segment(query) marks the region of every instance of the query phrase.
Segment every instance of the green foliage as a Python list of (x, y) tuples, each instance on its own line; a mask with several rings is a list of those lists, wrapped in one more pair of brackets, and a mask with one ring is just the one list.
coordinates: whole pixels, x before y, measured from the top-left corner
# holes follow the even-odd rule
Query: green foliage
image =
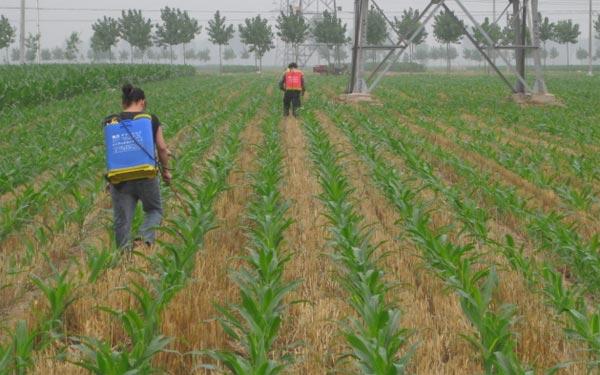
[[(492, 40), (494, 45), (498, 43), (502, 38), (503, 35), (500, 26), (497, 24), (492, 24), (489, 18), (487, 16), (482, 24), (481, 22), (481, 27), (488, 35)], [(473, 27), (472, 32), (474, 39), (478, 42), (480, 46), (488, 46), (489, 44), (487, 40), (479, 29), (480, 28)]]
[[(407, 41), (409, 37), (421, 27), (422, 23), (418, 20), (421, 15), (419, 10), (410, 7), (407, 9), (403, 10), (402, 14), (400, 18), (394, 17), (394, 21), (396, 29)], [(422, 44), (428, 38), (428, 33), (424, 27), (413, 39), (412, 44), (413, 46)]]
[(232, 48), (228, 48), (224, 50), (223, 55), (223, 59), (226, 60), (231, 60), (236, 58), (237, 57), (235, 52)]
[(278, 334), (287, 306), (283, 299), (300, 283), (296, 280), (288, 281), (284, 280), (284, 268), (291, 257), (282, 253), (283, 234), (292, 222), (285, 216), (289, 206), (282, 198), (278, 190), (283, 174), (282, 160), (283, 155), (279, 141), (279, 115), (276, 111), (263, 125), (265, 141), (258, 149), (258, 157), (259, 171), (252, 175), (254, 198), (249, 206), (247, 216), (251, 224), (248, 230), (249, 243), (247, 255), (243, 257), (245, 264), (241, 269), (230, 274), (240, 291), (241, 299), (240, 303), (217, 307), (221, 315), (219, 321), (227, 334), (244, 348), (243, 353), (231, 351), (208, 351), (208, 355), (220, 361), (235, 374), (278, 374), (285, 370), (292, 361), (291, 355), (285, 354), (274, 360), (273, 346)]
[(7, 17), (0, 15), (0, 49), (8, 48), (15, 40), (16, 30), (10, 23)]
[(344, 173), (345, 166), (340, 162), (341, 156), (311, 113), (304, 125), (309, 142), (309, 151), (317, 170), (317, 177), (324, 192), (319, 196), (326, 209), (332, 245), (336, 251), (331, 255), (339, 267), (340, 280), (348, 295), (348, 302), (357, 315), (343, 324), (343, 334), (351, 350), (350, 356), (356, 360), (361, 373), (386, 375), (393, 374), (404, 374), (413, 349), (402, 351), (408, 344), (409, 330), (400, 327), (401, 313), (394, 300), (390, 301), (385, 297), (394, 287), (384, 279), (384, 271), (378, 266), (377, 246), (373, 245), (370, 233), (362, 224), (364, 220), (354, 207), (351, 197), (353, 189)]
[(4, 66), (0, 67), (0, 76), (2, 80), (0, 84), (0, 108), (8, 109), (14, 106), (25, 106), (39, 103), (42, 97), (45, 101), (55, 99), (64, 99), (82, 93), (116, 87), (122, 84), (125, 77), (138, 83), (195, 74), (195, 69), (187, 67), (172, 67), (160, 65), (47, 65), (38, 67)]
[[(152, 44), (151, 35), (153, 26), (150, 19), (145, 19), (142, 14), (142, 10), (134, 10), (130, 9), (126, 12), (124, 9), (118, 21), (121, 38), (129, 43), (132, 49), (135, 47), (140, 50), (143, 51), (147, 50)], [(133, 58), (133, 53), (131, 57)]]
[[(587, 59), (588, 59), (589, 53), (587, 49), (583, 48), (578, 48), (576, 52), (576, 57), (577, 59), (582, 61), (582, 62)], [(588, 205), (589, 207), (589, 204), (585, 204), (584, 207), (585, 209)], [(592, 202), (587, 201), (590, 203)]]
[(222, 61), (223, 57), (222, 52), (222, 46), (227, 45), (234, 35), (234, 29), (233, 25), (226, 25), (226, 16), (221, 17), (219, 11), (217, 10), (212, 20), (209, 20), (209, 25), (208, 32), (211, 43), (219, 45), (219, 60), (220, 72), (223, 72)]
[(555, 41), (560, 44), (576, 44), (581, 33), (578, 24), (574, 24), (572, 20), (561, 20), (556, 23), (555, 28)]
[(201, 31), (201, 26), (199, 26), (198, 21), (190, 17), (187, 11), (182, 11), (178, 8), (171, 8), (167, 6), (161, 10), (161, 16), (162, 24), (156, 24), (155, 41), (159, 47), (170, 46), (171, 64), (173, 60), (173, 52), (172, 48), (174, 45), (183, 44), (184, 48), (184, 62), (188, 57), (192, 57), (185, 52), (185, 44), (191, 42)]
[(65, 58), (70, 61), (76, 60), (78, 57), (79, 50), (79, 46), (81, 42), (79, 35), (77, 32), (72, 32), (66, 41)]
[(109, 51), (109, 57), (110, 55), (111, 48), (117, 45), (120, 35), (119, 24), (117, 20), (111, 17), (104, 16), (103, 18), (96, 21), (92, 26), (94, 33), (91, 39), (91, 46), (94, 51), (103, 52)]
[(26, 49), (25, 56), (26, 61), (27, 61), (31, 62), (35, 60), (40, 46), (40, 35), (38, 34), (33, 34), (29, 33), (25, 41), (25, 45)]
[(351, 39), (346, 36), (347, 28), (347, 24), (343, 23), (341, 19), (336, 16), (338, 15), (325, 10), (323, 14), (322, 18), (315, 20), (313, 26), (312, 35), (316, 42), (326, 45), (326, 57), (328, 61), (328, 65), (331, 65), (331, 49), (335, 49), (335, 53), (338, 66), (342, 59), (340, 52), (342, 46), (348, 43)]
[(459, 42), (464, 33), (464, 26), (460, 20), (459, 21), (452, 12), (444, 10), (434, 17), (433, 33), (436, 40), (441, 43), (446, 44), (454, 44)]
[(555, 39), (555, 27), (556, 27), (555, 23), (550, 22), (549, 18), (545, 17), (539, 26), (540, 39), (544, 44), (545, 45), (547, 41), (550, 41)]
[(444, 10), (435, 16), (434, 20), (433, 31), (436, 41), (446, 44), (446, 52), (445, 56), (447, 63), (447, 71), (450, 72), (451, 68), (451, 61), (459, 56), (456, 50), (452, 51), (450, 48), (450, 44), (458, 43), (463, 36), (465, 27), (462, 21), (455, 16), (453, 12)]
[(238, 25), (241, 41), (248, 47), (248, 52), (254, 52), (256, 57), (260, 62), (260, 66), (262, 69), (262, 58), (264, 54), (274, 48), (273, 39), (274, 36), (271, 27), (268, 23), (268, 20), (259, 15), (249, 19), (245, 19), (244, 24)]
[(342, 19), (338, 18), (336, 14), (331, 13), (327, 10), (323, 12), (322, 18), (315, 21), (312, 31), (312, 34), (316, 42), (325, 44), (329, 46), (337, 46), (348, 43), (350, 39), (346, 36), (347, 28), (347, 24), (342, 23)]
[(303, 14), (299, 12), (294, 13), (292, 9), (287, 15), (282, 11), (278, 17), (276, 27), (279, 31), (277, 33), (281, 40), (292, 45), (295, 52), (295, 60), (298, 61), (297, 46), (305, 42), (309, 34), (310, 26)]
[(210, 50), (208, 49), (204, 49), (199, 51), (198, 51), (196, 55), (197, 59), (201, 61), (206, 62), (210, 61), (211, 57), (210, 56)]

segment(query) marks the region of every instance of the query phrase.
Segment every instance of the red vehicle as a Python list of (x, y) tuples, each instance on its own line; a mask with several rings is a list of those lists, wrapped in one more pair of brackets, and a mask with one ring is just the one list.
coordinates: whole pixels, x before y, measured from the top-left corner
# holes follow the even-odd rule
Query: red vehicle
[(329, 72), (328, 66), (326, 65), (318, 65), (313, 67), (313, 73), (324, 74), (328, 74)]
[(339, 75), (347, 73), (348, 67), (347, 65), (342, 65), (338, 66), (330, 65), (331, 66), (325, 65), (317, 65), (313, 67), (313, 73), (324, 74), (328, 74)]

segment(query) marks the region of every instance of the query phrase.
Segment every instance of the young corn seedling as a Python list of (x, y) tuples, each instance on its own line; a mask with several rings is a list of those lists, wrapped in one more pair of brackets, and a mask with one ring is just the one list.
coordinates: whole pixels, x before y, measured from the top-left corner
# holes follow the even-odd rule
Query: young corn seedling
[[(493, 293), (499, 283), (494, 268), (480, 264), (478, 256), (473, 254), (474, 245), (470, 244), (462, 246), (453, 244), (445, 233), (449, 228), (433, 230), (427, 207), (416, 201), (416, 196), (396, 172), (394, 168), (379, 156), (373, 144), (369, 145), (355, 128), (344, 122), (338, 122), (338, 126), (346, 135), (356, 150), (363, 158), (372, 171), (372, 175), (376, 183), (401, 214), (412, 240), (423, 252), (423, 256), (429, 267), (457, 293), (464, 313), (476, 330), (476, 335), (465, 335), (465, 339), (475, 346), (481, 355), (486, 374), (505, 373), (505, 366), (510, 366), (511, 373), (524, 374), (528, 372), (518, 360), (515, 353), (516, 344), (511, 328), (515, 318), (514, 306), (504, 305), (497, 310), (492, 310)], [(442, 188), (431, 172), (431, 167), (419, 162), (415, 154), (411, 154), (408, 163), (417, 169), (428, 185)], [(477, 225), (469, 226), (479, 233), (486, 233), (477, 216), (469, 215)], [(468, 215), (468, 211), (462, 210), (464, 216)]]
[[(284, 232), (292, 222), (285, 216), (289, 206), (281, 197), (278, 190), (282, 176), (282, 154), (279, 143), (279, 132), (276, 117), (272, 115), (263, 125), (264, 143), (258, 150), (258, 160), (259, 170), (252, 175), (254, 197), (248, 208), (247, 216), (251, 223), (247, 231), (249, 239), (248, 254), (242, 258), (246, 263), (241, 269), (232, 273), (232, 278), (240, 290), (241, 302), (224, 306), (217, 305), (217, 309), (221, 314), (219, 320), (225, 332), (243, 348), (243, 352), (237, 352), (222, 350), (205, 352), (208, 356), (220, 362), (234, 374), (243, 375), (257, 374), (272, 375), (283, 372), (289, 365), (293, 358), (286, 354), (274, 359), (273, 347), (287, 306), (283, 299), (300, 283), (296, 280), (286, 282), (283, 278), (284, 267), (291, 257), (280, 252)], [(204, 365), (202, 367), (214, 369), (213, 365)]]
[(51, 264), (50, 265), (53, 271), (53, 276), (47, 281), (35, 275), (31, 277), (32, 281), (40, 290), (46, 298), (47, 305), (49, 310), (40, 328), (41, 332), (47, 337), (42, 338), (42, 342), (48, 342), (52, 339), (61, 336), (60, 328), (62, 324), (62, 317), (66, 310), (75, 300), (74, 291), (76, 287), (73, 281), (69, 279), (69, 268), (67, 267), (64, 271), (60, 272)]
[(95, 283), (102, 274), (107, 270), (115, 266), (119, 258), (119, 253), (112, 247), (99, 248), (89, 247), (85, 249), (86, 257), (86, 263), (88, 267), (89, 274), (88, 279), (88, 283)]
[[(591, 367), (598, 366), (600, 355), (597, 350), (598, 341), (594, 333), (595, 329), (593, 323), (595, 314), (590, 312), (579, 296), (579, 292), (564, 288), (561, 274), (554, 270), (550, 266), (546, 266), (543, 272), (543, 279), (539, 281), (539, 268), (532, 259), (526, 258), (523, 253), (523, 249), (517, 249), (511, 236), (507, 236), (505, 243), (498, 243), (488, 238), (485, 231), (479, 230), (477, 226), (468, 225), (464, 227), (480, 241), (499, 248), (507, 258), (513, 268), (521, 272), (530, 286), (542, 284), (546, 298), (553, 307), (560, 313), (566, 314), (565, 330), (570, 337), (582, 341), (587, 344), (591, 359), (588, 364)], [(553, 213), (545, 217), (532, 218), (534, 229), (537, 225), (537, 232), (548, 247), (552, 246), (552, 241), (557, 239), (564, 244), (571, 243), (571, 249), (580, 249), (580, 242), (572, 230), (567, 229), (560, 223), (561, 217)], [(508, 207), (514, 211), (525, 212), (525, 205), (519, 200), (511, 199)], [(497, 357), (498, 365), (504, 369), (513, 362), (508, 356)], [(459, 214), (458, 216), (464, 223), (466, 214), (460, 208), (454, 205)], [(443, 189), (454, 199), (458, 198), (460, 194), (449, 189)], [(580, 268), (593, 269), (595, 262), (587, 265), (582, 264)], [(590, 258), (583, 255), (584, 250), (577, 250), (581, 256), (581, 260)], [(588, 246), (596, 246), (593, 239)], [(409, 165), (414, 167), (415, 163), (409, 160)], [(414, 159), (414, 156), (407, 156), (407, 160)], [(400, 149), (391, 147), (393, 151), (400, 151)], [(576, 258), (573, 263), (578, 265), (579, 261)], [(485, 221), (481, 220), (480, 224), (485, 225)], [(388, 139), (393, 138), (388, 132)], [(429, 184), (430, 188), (437, 185)], [(387, 143), (393, 145), (392, 140)], [(469, 200), (463, 197), (463, 201)], [(594, 253), (593, 250), (586, 253)], [(406, 152), (407, 148), (402, 149)]]
[(317, 176), (323, 191), (320, 197), (327, 211), (332, 242), (335, 251), (332, 257), (340, 267), (340, 280), (349, 295), (349, 301), (357, 316), (349, 319), (343, 326), (343, 334), (352, 351), (349, 355), (355, 359), (358, 367), (362, 373), (373, 374), (404, 374), (411, 355), (411, 349), (406, 348), (410, 332), (400, 326), (400, 311), (395, 303), (386, 301), (386, 296), (392, 287), (384, 278), (384, 271), (377, 266), (379, 260), (375, 254), (377, 246), (372, 245), (370, 233), (364, 228), (362, 216), (356, 212), (351, 196), (353, 191), (347, 178), (343, 173), (344, 167), (340, 162), (341, 156), (330, 142), (327, 135), (311, 113), (306, 115), (305, 130), (309, 143), (309, 151), (317, 172)]
[(5, 347), (0, 347), (0, 374), (13, 375), (22, 375), (26, 374), (28, 369), (33, 363), (32, 355), (35, 348), (35, 344), (39, 334), (38, 330), (29, 330), (27, 326), (27, 322), (21, 320), (16, 323), (15, 331), (10, 336), (10, 340)]
[(151, 373), (153, 369), (151, 363), (153, 356), (165, 349), (171, 340), (159, 334), (160, 320), (160, 310), (164, 305), (164, 295), (150, 292), (142, 285), (133, 282), (131, 287), (123, 288), (135, 298), (139, 305), (139, 311), (130, 309), (125, 311), (119, 311), (103, 308), (120, 321), (129, 339), (129, 345), (120, 345), (114, 348), (108, 343), (94, 338), (86, 337), (78, 338), (79, 343), (72, 347), (81, 353), (81, 358), (77, 361), (71, 361), (76, 365), (98, 375), (112, 374), (116, 375), (137, 373), (142, 374)]

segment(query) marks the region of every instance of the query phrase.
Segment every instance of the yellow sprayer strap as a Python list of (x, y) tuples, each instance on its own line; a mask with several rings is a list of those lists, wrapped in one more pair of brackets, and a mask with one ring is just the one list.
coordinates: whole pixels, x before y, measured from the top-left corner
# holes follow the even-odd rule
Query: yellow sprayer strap
[(134, 117), (134, 120), (141, 118), (153, 119), (152, 118), (152, 116), (148, 114), (139, 114)]

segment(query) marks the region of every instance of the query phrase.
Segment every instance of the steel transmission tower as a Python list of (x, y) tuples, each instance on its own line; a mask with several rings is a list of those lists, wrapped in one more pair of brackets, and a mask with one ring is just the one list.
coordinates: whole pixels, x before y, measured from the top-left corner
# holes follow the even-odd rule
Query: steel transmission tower
[[(325, 10), (336, 15), (338, 10), (336, 0), (280, 0), (280, 9), (284, 14), (288, 15), (292, 12), (304, 15), (308, 22), (312, 22), (315, 19), (319, 19)], [(301, 66), (305, 66), (310, 60), (316, 52), (318, 47), (315, 43), (308, 42), (298, 47), (298, 59), (297, 63)], [(291, 45), (285, 44), (282, 53), (279, 54), (284, 65), (295, 60), (295, 52)]]
[[(464, 5), (462, 0), (453, 0), (452, 6), (457, 6), (457, 11), (477, 30), (483, 35), (486, 43), (478, 43), (469, 28), (465, 26), (463, 30), (466, 39), (469, 39), (514, 94), (535, 94), (541, 96), (547, 95), (541, 63), (541, 54), (539, 32), (538, 0), (506, 0), (506, 6), (503, 12), (493, 21), (497, 23), (508, 11), (512, 10), (511, 22), (515, 31), (514, 45), (508, 46), (497, 45), (470, 12), (469, 7)], [(401, 35), (395, 28), (392, 22), (378, 5), (376, 0), (355, 0), (355, 20), (351, 76), (347, 92), (349, 94), (367, 94), (375, 88), (402, 54), (429, 23), (438, 11), (444, 10), (452, 14), (458, 22), (459, 18), (449, 6), (451, 2), (447, 0), (431, 0), (421, 13), (417, 21), (421, 26), (408, 35)], [(371, 6), (381, 13), (394, 36), (389, 38), (389, 44), (381, 46), (368, 46), (366, 37), (368, 12)], [(366, 51), (374, 49), (389, 51), (382, 62), (369, 74), (365, 71)], [(532, 50), (534, 59), (535, 83), (532, 88), (527, 82), (525, 72), (525, 66), (526, 50)], [(490, 56), (490, 51), (494, 52), (493, 56), (498, 56), (513, 74), (516, 78), (516, 84), (511, 83), (495, 63), (495, 58)], [(515, 51), (516, 58), (516, 66), (512, 65), (510, 56), (503, 52), (507, 50)], [(527, 31), (533, 36), (531, 44), (527, 43)], [(495, 10), (496, 1), (494, 1), (493, 14)]]

